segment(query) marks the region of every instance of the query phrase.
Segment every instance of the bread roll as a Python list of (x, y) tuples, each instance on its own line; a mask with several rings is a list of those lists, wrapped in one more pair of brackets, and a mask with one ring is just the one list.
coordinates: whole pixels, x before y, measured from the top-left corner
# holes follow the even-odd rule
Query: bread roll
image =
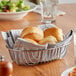
[(50, 36), (51, 35), (55, 37), (56, 37), (56, 38), (58, 42), (63, 40), (63, 33), (61, 29), (56, 27), (51, 27), (53, 28), (49, 28), (44, 31), (44, 37)]
[(49, 36), (47, 37), (46, 37), (38, 42), (40, 43), (38, 44), (47, 44), (45, 43), (53, 44), (57, 43), (57, 39), (53, 36)]
[(37, 45), (38, 43), (37, 42), (33, 40), (28, 38), (23, 38), (29, 42)]
[(27, 38), (32, 39), (37, 41), (42, 40), (44, 36), (43, 32), (40, 28), (36, 27), (31, 27), (33, 26), (29, 27), (28, 27), (23, 30), (21, 34), (22, 39), (23, 38)]

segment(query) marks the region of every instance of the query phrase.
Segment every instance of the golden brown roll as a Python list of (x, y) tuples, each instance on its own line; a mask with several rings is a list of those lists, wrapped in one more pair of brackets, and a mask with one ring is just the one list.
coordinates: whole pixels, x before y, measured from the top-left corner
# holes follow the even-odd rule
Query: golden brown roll
[(51, 35), (55, 37), (56, 37), (56, 38), (58, 42), (63, 40), (63, 33), (61, 29), (56, 27), (51, 27), (53, 28), (49, 28), (44, 31), (44, 37), (50, 36)]
[(40, 28), (36, 27), (31, 27), (33, 26), (29, 27), (28, 27), (23, 30), (21, 34), (22, 39), (23, 38), (27, 38), (32, 39), (38, 41), (44, 38), (44, 36), (43, 32)]
[(50, 36), (46, 37), (38, 42), (40, 43), (38, 44), (46, 44), (47, 43), (52, 44), (56, 44), (57, 43), (57, 39), (53, 36)]
[(37, 45), (38, 43), (34, 40), (27, 38), (23, 38), (29, 42)]

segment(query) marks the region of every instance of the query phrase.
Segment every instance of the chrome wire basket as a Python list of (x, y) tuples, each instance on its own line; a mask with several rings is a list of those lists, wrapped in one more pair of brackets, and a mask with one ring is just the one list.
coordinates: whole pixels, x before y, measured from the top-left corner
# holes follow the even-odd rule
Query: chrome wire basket
[(58, 59), (62, 59), (65, 55), (66, 54), (68, 45), (63, 45), (65, 46), (61, 46), (54, 48), (52, 48), (44, 50), (23, 50), (25, 51), (20, 50), (10, 49), (9, 50), (10, 55), (13, 61), (20, 65), (31, 65), (40, 63), (45, 62), (46, 62)]
[[(8, 46), (9, 46), (8, 48), (9, 52), (12, 59), (15, 63), (17, 63), (18, 65), (34, 65), (34, 64), (39, 64), (39, 63), (48, 62), (53, 60), (56, 60), (56, 59), (62, 59), (66, 55), (66, 52), (67, 52), (67, 48), (72, 39), (73, 31), (72, 30), (64, 37), (64, 40), (56, 44), (53, 45), (53, 44), (48, 44), (48, 47), (44, 49), (39, 49), (38, 50), (36, 49), (36, 50), (27, 50), (25, 46), (25, 50), (19, 50), (18, 49), (17, 50), (12, 47), (12, 48), (10, 46), (13, 46), (14, 45), (14, 43), (11, 44), (11, 42), (13, 42), (14, 39), (16, 39), (14, 38), (15, 37), (15, 34), (17, 35), (17, 34), (20, 34), (22, 30), (20, 30), (20, 32), (18, 32), (18, 30), (11, 31), (12, 34), (12, 36), (10, 35), (10, 37), (5, 36), (7, 35), (7, 32), (3, 32), (2, 35)], [(44, 30), (45, 28), (49, 28), (49, 27), (55, 27), (54, 25), (48, 25), (47, 27), (46, 25), (38, 26), (43, 29), (42, 30)], [(13, 36), (14, 39), (12, 40), (12, 36)], [(7, 39), (9, 43), (7, 43)], [(10, 43), (10, 46), (8, 45)], [(9, 32), (8, 32), (9, 35)], [(22, 45), (22, 44), (21, 44)], [(29, 47), (29, 46), (28, 47)]]

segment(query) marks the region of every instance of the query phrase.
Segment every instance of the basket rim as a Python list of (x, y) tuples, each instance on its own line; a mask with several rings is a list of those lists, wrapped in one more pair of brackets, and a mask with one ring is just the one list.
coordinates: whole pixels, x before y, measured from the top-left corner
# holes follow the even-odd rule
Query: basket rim
[(68, 43), (68, 44), (60, 46), (53, 47), (46, 49), (39, 49), (27, 50), (28, 49), (23, 50), (19, 50), (11, 48), (6, 46), (8, 49), (8, 50), (12, 50), (18, 52), (22, 51), (20, 52), (29, 51), (39, 51), (44, 50), (48, 50), (52, 49), (50, 50), (54, 49), (61, 48), (69, 45), (71, 43)]

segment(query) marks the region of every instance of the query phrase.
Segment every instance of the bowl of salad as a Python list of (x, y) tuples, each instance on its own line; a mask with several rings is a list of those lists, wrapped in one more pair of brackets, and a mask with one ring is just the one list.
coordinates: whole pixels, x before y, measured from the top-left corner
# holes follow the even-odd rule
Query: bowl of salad
[(0, 3), (0, 20), (19, 20), (23, 18), (25, 16), (30, 12), (36, 9), (37, 6), (33, 3), (24, 1), (25, 0), (15, 0), (17, 1), (10, 0), (6, 1), (8, 0), (1, 0)]

